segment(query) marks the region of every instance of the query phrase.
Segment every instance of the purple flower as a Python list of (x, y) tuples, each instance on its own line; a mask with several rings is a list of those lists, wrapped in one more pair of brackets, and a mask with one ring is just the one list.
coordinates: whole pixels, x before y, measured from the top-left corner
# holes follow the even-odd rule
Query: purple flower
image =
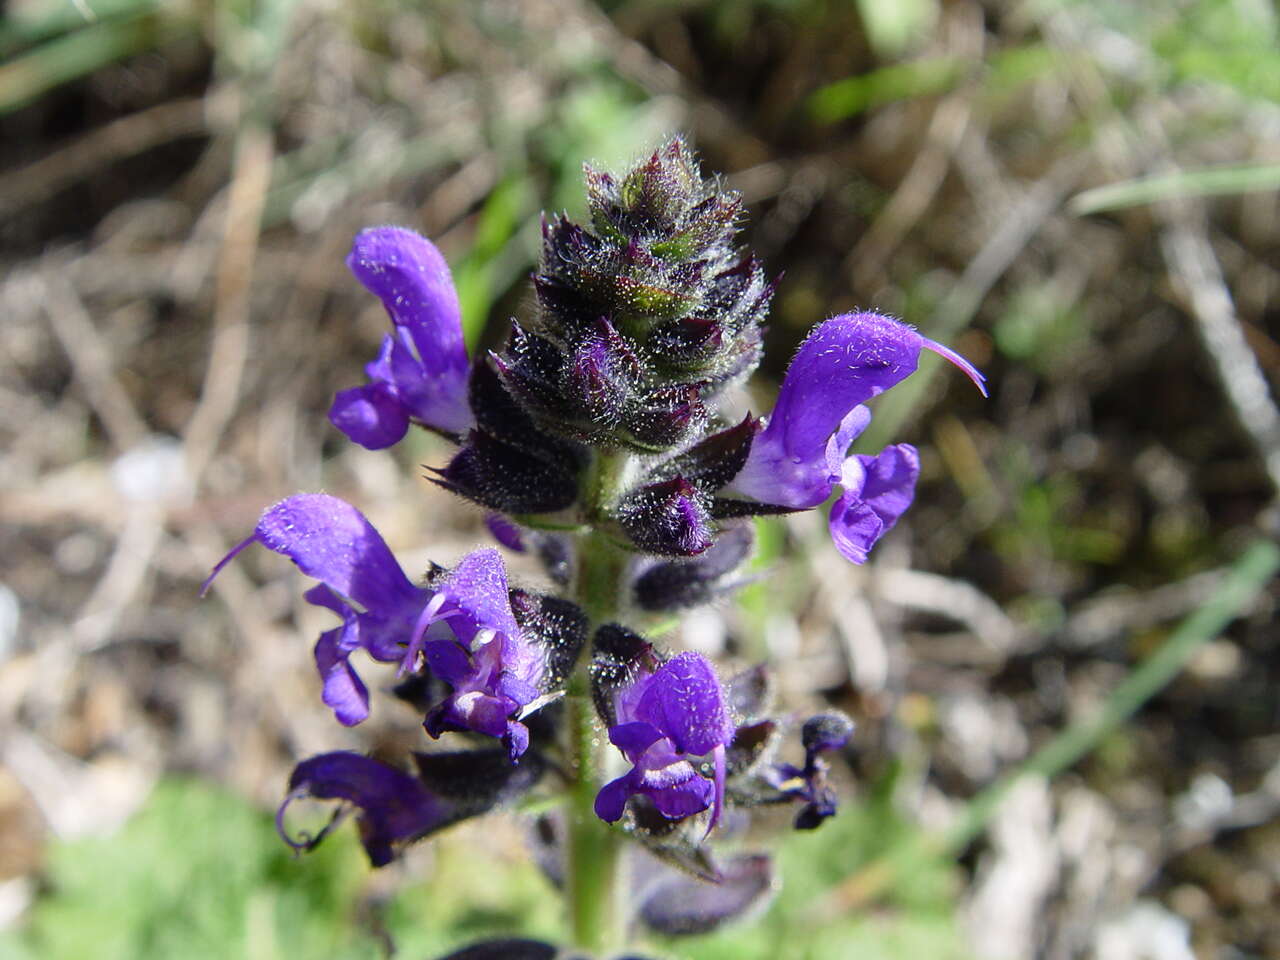
[[(298, 850), (313, 850), (352, 807), (356, 809), (361, 839), (373, 866), (382, 866), (391, 861), (400, 847), (463, 819), (476, 816), (527, 791), (539, 780), (546, 766), (535, 753), (513, 766), (505, 752), (497, 748), (456, 752), (414, 753), (414, 774), (353, 752), (333, 752), (313, 757), (298, 764), (290, 777), (289, 793), (276, 815), (277, 828), (285, 841)], [(290, 835), (285, 826), (286, 812), (294, 800), (305, 798), (343, 801), (328, 823), (315, 834)]]
[(374, 867), (383, 866), (393, 860), (395, 848), (426, 835), (456, 819), (448, 805), (426, 787), (418, 778), (396, 768), (356, 753), (332, 752), (311, 758), (297, 765), (290, 778), (290, 792), (277, 812), (276, 823), (281, 837), (296, 850), (313, 850), (341, 818), (343, 811), (339, 810), (326, 826), (314, 835), (303, 834), (295, 839), (285, 828), (285, 813), (294, 800), (307, 797), (323, 800), (341, 800), (359, 809), (358, 822), (362, 843)]
[(368, 716), (368, 691), (348, 660), (360, 648), (377, 661), (400, 663), (401, 673), (417, 669), (420, 654), (434, 674), (451, 685), (453, 693), (427, 715), (427, 729), (434, 737), (444, 730), (468, 729), (504, 739), (513, 760), (527, 747), (528, 731), (515, 717), (537, 699), (546, 662), (543, 650), (525, 641), (512, 614), (505, 571), (496, 550), (480, 549), (464, 557), (455, 569), (428, 588), (411, 584), (378, 532), (355, 507), (333, 496), (311, 494), (289, 497), (264, 512), (253, 535), (238, 545), (216, 566), (205, 587), (230, 560), (255, 541), (290, 558), (306, 574), (322, 581), (305, 595), (308, 601), (336, 612), (344, 625), (321, 635), (314, 654), (324, 685), (323, 698), (343, 725), (356, 725)]
[(912, 500), (918, 469), (916, 450), (905, 443), (889, 448), (876, 457), (845, 457), (848, 447), (870, 422), (870, 411), (862, 404), (900, 382), (916, 370), (921, 350), (928, 348), (961, 368), (985, 395), (984, 376), (963, 358), (898, 321), (872, 313), (843, 314), (818, 325), (800, 347), (788, 370), (766, 428), (754, 438), (746, 463), (730, 488), (760, 502), (796, 509), (808, 509), (825, 502), (838, 482), (845, 488), (831, 515), (831, 532), (838, 550), (849, 559), (860, 564), (875, 541), (890, 529)]
[(322, 582), (304, 595), (310, 603), (333, 610), (343, 621), (342, 626), (322, 634), (315, 648), (316, 663), (323, 681), (323, 699), (344, 725), (356, 725), (368, 716), (368, 690), (348, 662), (351, 654), (361, 648), (379, 662), (404, 662), (407, 644), (432, 593), (410, 582), (379, 534), (358, 510), (339, 498), (320, 494), (305, 494), (287, 498), (264, 511), (252, 535), (240, 543), (218, 563), (205, 584), (205, 589), (229, 561), (254, 542), (290, 558), (306, 574)]
[(402, 439), (411, 421), (455, 435), (464, 433), (475, 422), (467, 402), (468, 359), (462, 332), (458, 299), (446, 261), (431, 242), (406, 228), (378, 227), (364, 230), (355, 239), (346, 264), (365, 287), (381, 299), (394, 324), (394, 332), (385, 336), (378, 358), (365, 367), (370, 384), (338, 392), (328, 414), (331, 421), (353, 441), (370, 449), (383, 449)]
[(847, 715), (837, 712), (812, 716), (802, 727), (802, 741), (805, 751), (805, 765), (801, 767), (779, 762), (762, 770), (762, 779), (786, 798), (803, 801), (804, 805), (794, 820), (796, 829), (813, 830), (836, 812), (838, 801), (837, 795), (827, 782), (828, 766), (819, 755), (824, 752), (838, 750), (844, 747), (854, 733), (855, 725)]
[(522, 531), (520, 527), (503, 514), (492, 512), (487, 512), (484, 518), (485, 525), (495, 540), (503, 546), (516, 553), (524, 553), (527, 549)]
[(429, 712), (423, 726), (434, 739), (447, 730), (470, 730), (502, 739), (513, 762), (528, 748), (529, 730), (519, 719), (539, 699), (546, 662), (545, 651), (524, 639), (512, 612), (505, 570), (496, 549), (480, 549), (466, 556), (448, 577), (436, 586), (435, 594), (422, 612), (408, 655), (413, 656), (419, 644), (430, 671), (453, 687), (453, 693)]
[(858, 455), (847, 457), (841, 467), (840, 480), (843, 492), (832, 508), (829, 518), (829, 530), (835, 546), (844, 557), (855, 563), (865, 563), (869, 549), (889, 530), (912, 503), (919, 467), (918, 453), (912, 445), (903, 443), (888, 447), (877, 456)]
[[(630, 772), (602, 787), (595, 801), (595, 813), (606, 822), (616, 822), (622, 816), (627, 799), (634, 794), (647, 795), (664, 818), (681, 819), (715, 805), (708, 833), (718, 821), (723, 803), (725, 771), (725, 747), (734, 737), (734, 727), (721, 685), (710, 663), (700, 653), (684, 652), (662, 664), (655, 672), (637, 671), (634, 680), (613, 692), (613, 721), (608, 736), (634, 766)], [(712, 754), (716, 771), (713, 783), (701, 776), (690, 759)]]

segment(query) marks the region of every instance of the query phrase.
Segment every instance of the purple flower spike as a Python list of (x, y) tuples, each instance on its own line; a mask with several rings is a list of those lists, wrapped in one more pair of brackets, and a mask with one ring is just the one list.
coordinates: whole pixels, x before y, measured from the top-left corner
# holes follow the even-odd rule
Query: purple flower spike
[(913, 449), (903, 444), (885, 451), (878, 457), (845, 457), (848, 447), (871, 420), (864, 403), (905, 379), (916, 370), (922, 348), (936, 352), (963, 370), (985, 395), (985, 378), (967, 360), (895, 320), (873, 313), (843, 314), (818, 325), (803, 343), (789, 367), (767, 426), (754, 440), (745, 464), (729, 488), (763, 503), (796, 509), (811, 508), (825, 501), (839, 482), (847, 489), (832, 511), (831, 532), (841, 553), (854, 562), (865, 562), (867, 550), (889, 529), (911, 502), (919, 462)]
[(431, 241), (409, 230), (392, 226), (363, 230), (356, 238), (346, 264), (365, 287), (381, 299), (396, 328), (385, 337), (377, 359), (365, 368), (371, 383), (339, 392), (328, 412), (331, 422), (357, 443), (370, 449), (382, 449), (402, 439), (412, 421), (452, 434), (462, 434), (475, 422), (467, 402), (468, 363), (456, 291), (446, 262)]
[(237, 545), (216, 567), (204, 585), (205, 589), (229, 561), (254, 542), (292, 559), (302, 572), (322, 582), (305, 595), (310, 603), (331, 609), (343, 619), (343, 626), (322, 635), (315, 649), (316, 662), (324, 685), (323, 698), (343, 725), (356, 725), (369, 714), (367, 690), (348, 662), (351, 654), (362, 647), (378, 662), (400, 662), (418, 617), (432, 594), (411, 584), (380, 535), (357, 509), (337, 497), (320, 494), (306, 494), (290, 497), (265, 510), (252, 536)]
[[(687, 651), (671, 659), (651, 673), (639, 673), (634, 682), (618, 690), (614, 696), (615, 722), (609, 729), (609, 737), (633, 765), (632, 771), (602, 787), (595, 803), (595, 814), (607, 822), (616, 822), (622, 816), (627, 799), (634, 794), (646, 794), (665, 818), (679, 819), (714, 807), (708, 833), (718, 822), (724, 802), (725, 747), (734, 737), (734, 727), (720, 682), (705, 656)], [(716, 777), (711, 783), (698, 773), (690, 759), (712, 754)]]
[(306, 797), (324, 800), (341, 800), (359, 809), (358, 821), (362, 843), (374, 868), (384, 866), (394, 858), (396, 848), (440, 828), (454, 819), (453, 812), (416, 777), (376, 760), (352, 752), (333, 752), (311, 758), (297, 765), (290, 778), (290, 792), (277, 812), (276, 823), (281, 837), (294, 849), (308, 851), (315, 848), (343, 816), (341, 808), (325, 827), (314, 835), (290, 836), (284, 822), (287, 809), (294, 800)]

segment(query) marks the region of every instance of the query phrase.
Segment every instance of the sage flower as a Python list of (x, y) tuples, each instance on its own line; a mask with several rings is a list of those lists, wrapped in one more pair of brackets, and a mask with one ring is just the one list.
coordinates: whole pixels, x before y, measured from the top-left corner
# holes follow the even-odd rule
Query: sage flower
[(762, 503), (793, 509), (809, 509), (826, 501), (838, 483), (844, 490), (832, 513), (830, 525), (834, 543), (845, 557), (860, 564), (876, 541), (891, 528), (913, 499), (919, 458), (911, 445), (899, 444), (874, 457), (846, 457), (847, 448), (871, 421), (865, 402), (898, 384), (916, 370), (922, 348), (936, 352), (965, 372), (985, 396), (985, 379), (974, 366), (952, 351), (922, 336), (904, 323), (873, 313), (840, 314), (816, 327), (800, 347), (788, 369), (767, 425), (754, 439), (744, 465), (728, 488)]
[(370, 383), (338, 392), (329, 411), (329, 420), (353, 441), (369, 449), (383, 449), (401, 440), (412, 422), (456, 436), (466, 431), (474, 422), (467, 400), (468, 359), (462, 331), (458, 298), (447, 263), (431, 241), (405, 228), (387, 226), (366, 229), (357, 236), (345, 263), (366, 288), (381, 299), (395, 327), (384, 337), (378, 357), (365, 367)]
[[(610, 741), (634, 764), (631, 771), (605, 785), (596, 797), (595, 812), (603, 821), (614, 822), (621, 818), (627, 798), (638, 793), (648, 796), (662, 816), (678, 820), (714, 806), (710, 830), (719, 819), (724, 798), (725, 750), (735, 730), (719, 679), (708, 660), (697, 652), (684, 652), (665, 662), (654, 673), (638, 672), (632, 682), (619, 688), (614, 695), (614, 720), (608, 731)], [(693, 760), (711, 754), (715, 773), (710, 782), (696, 770)]]
[(330, 609), (342, 619), (342, 626), (321, 634), (314, 655), (323, 683), (323, 699), (343, 725), (356, 725), (368, 717), (368, 689), (349, 662), (352, 654), (363, 648), (375, 661), (399, 664), (401, 674), (418, 669), (420, 660), (453, 691), (427, 715), (426, 728), (434, 737), (446, 730), (470, 730), (503, 739), (514, 761), (528, 746), (528, 730), (518, 717), (545, 692), (539, 686), (546, 672), (548, 648), (525, 636), (513, 615), (504, 567), (496, 550), (483, 548), (464, 557), (453, 571), (439, 575), (431, 586), (417, 586), (408, 579), (381, 536), (356, 508), (335, 496), (307, 494), (287, 498), (264, 512), (253, 534), (234, 548), (215, 568), (205, 586), (240, 552), (255, 542), (290, 558), (304, 573), (322, 582), (304, 595), (310, 603)]

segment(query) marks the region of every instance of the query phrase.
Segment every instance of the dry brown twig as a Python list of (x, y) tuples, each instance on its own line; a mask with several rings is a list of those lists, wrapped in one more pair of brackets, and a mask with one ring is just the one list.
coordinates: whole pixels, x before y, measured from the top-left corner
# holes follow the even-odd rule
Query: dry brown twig
[(1189, 200), (1164, 204), (1160, 211), (1165, 224), (1160, 236), (1161, 248), (1176, 289), (1182, 294), (1189, 315), (1194, 319), (1201, 341), (1214, 364), (1222, 389), (1261, 458), (1275, 496), (1280, 496), (1280, 415), (1254, 352), (1247, 342), (1232, 297), (1208, 237), (1202, 206)]
[(203, 97), (166, 102), (124, 117), (91, 131), (65, 146), (19, 169), (0, 176), (0, 217), (4, 217), (38, 204), (97, 170), (120, 160), (143, 153), (163, 144), (202, 133), (206, 130), (205, 103)]
[[(844, 271), (851, 276), (854, 290), (875, 290), (893, 253), (928, 210), (942, 186), (955, 154), (970, 124), (974, 93), (968, 88), (943, 97), (937, 105), (924, 136), (924, 142), (888, 203), (872, 223), (845, 260)], [(975, 5), (956, 6), (947, 34), (946, 55), (977, 60), (981, 57), (983, 34), (980, 11)]]

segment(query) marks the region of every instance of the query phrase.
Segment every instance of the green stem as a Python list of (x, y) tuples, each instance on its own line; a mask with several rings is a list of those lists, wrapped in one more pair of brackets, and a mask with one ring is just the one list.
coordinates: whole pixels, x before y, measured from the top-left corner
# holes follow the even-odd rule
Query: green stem
[[(571, 770), (566, 879), (574, 948), (603, 955), (622, 946), (624, 927), (622, 878), (620, 869), (620, 835), (594, 815), (594, 801), (602, 782), (609, 743), (596, 721), (589, 678), (590, 656), (584, 654), (569, 684), (567, 703), (567, 749)], [(579, 537), (572, 596), (589, 617), (592, 629), (617, 617), (628, 553), (611, 542), (604, 533), (594, 529)], [(586, 513), (589, 520), (597, 522), (614, 497), (627, 468), (627, 457), (598, 454), (586, 483)]]

